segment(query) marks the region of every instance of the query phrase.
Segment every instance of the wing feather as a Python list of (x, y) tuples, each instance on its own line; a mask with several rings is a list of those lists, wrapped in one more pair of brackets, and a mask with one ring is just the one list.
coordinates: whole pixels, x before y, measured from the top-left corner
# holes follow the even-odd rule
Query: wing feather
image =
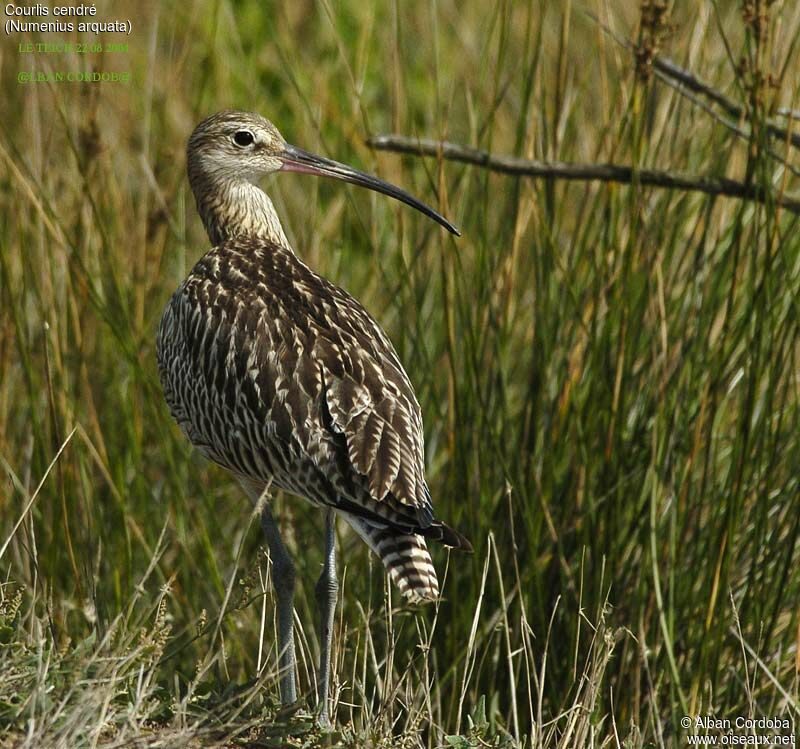
[[(219, 414), (220, 423), (241, 422), (244, 431), (281, 443), (272, 460), (303, 473), (302, 461), (339, 492), (354, 486), (353, 496), (342, 497), (352, 504), (363, 498), (364, 512), (381, 512), (388, 521), (400, 517), (422, 529), (432, 525), (431, 499), (424, 478), (424, 449), (421, 413), (411, 385), (392, 344), (380, 326), (351, 295), (311, 271), (288, 250), (255, 237), (238, 237), (235, 242), (221, 244), (200, 260), (172, 303), (162, 336), (160, 360), (165, 387), (179, 421), (197, 444), (215, 443), (206, 433), (211, 427), (189, 401), (199, 397), (230, 413)], [(191, 326), (180, 337), (190, 349), (184, 359), (173, 357), (169, 326), (173, 317)], [(226, 447), (232, 437), (226, 430), (216, 441), (218, 462), (242, 473), (243, 462)], [(200, 365), (190, 381), (205, 391), (197, 395), (179, 383), (179, 367)], [(264, 446), (255, 444), (248, 448), (255, 452)], [(294, 482), (284, 477), (290, 491)], [(337, 502), (334, 489), (329, 501)]]

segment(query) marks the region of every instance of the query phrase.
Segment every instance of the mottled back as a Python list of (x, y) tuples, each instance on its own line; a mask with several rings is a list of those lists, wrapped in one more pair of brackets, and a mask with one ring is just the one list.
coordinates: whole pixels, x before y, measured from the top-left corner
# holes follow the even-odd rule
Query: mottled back
[(374, 515), (410, 527), (426, 528), (434, 518), (425, 479), (422, 422), (418, 402), (392, 345), (377, 323), (351, 295), (311, 271), (290, 250), (253, 235), (225, 241), (202, 258), (170, 302), (159, 333), (158, 355), (162, 381), (170, 408), (189, 439), (213, 460), (236, 473), (269, 481), (288, 491), (370, 517)]

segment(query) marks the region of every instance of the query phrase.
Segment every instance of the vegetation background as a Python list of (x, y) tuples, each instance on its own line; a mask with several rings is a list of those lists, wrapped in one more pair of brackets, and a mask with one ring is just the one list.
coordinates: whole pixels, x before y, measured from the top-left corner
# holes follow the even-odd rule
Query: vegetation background
[[(369, 2), (218, 0), (145, 4), (99, 1), (97, 19), (131, 18), (134, 34), (100, 39), (129, 44), (129, 53), (20, 55), (18, 40), (64, 41), (64, 34), (4, 37), (0, 46), (0, 592), (0, 744), (4, 746), (316, 746), (684, 746), (683, 716), (781, 716), (795, 725), (798, 712), (798, 540), (800, 521), (800, 234), (797, 215), (776, 206), (773, 196), (798, 190), (797, 149), (770, 127), (798, 129), (782, 109), (798, 106), (800, 3), (762, 0), (629, 3), (610, 0)], [(416, 387), (425, 415), (428, 473), (437, 511), (474, 541), (474, 557), (433, 553), (446, 582), (439, 609), (405, 610), (360, 542), (339, 528), (344, 585), (335, 641), (339, 732), (320, 737), (306, 714), (278, 711), (269, 562), (250, 506), (230, 477), (197, 457), (171, 421), (158, 386), (153, 343), (162, 307), (207, 245), (185, 178), (185, 138), (205, 114), (226, 107), (253, 109), (273, 119), (289, 142), (376, 172), (442, 209), (464, 232), (457, 240), (400, 204), (338, 184), (288, 174), (266, 183), (300, 257), (358, 297), (388, 330)], [(747, 181), (768, 193), (765, 204), (646, 187), (514, 178), (458, 163), (373, 152), (364, 139), (388, 131), (450, 140), (500, 153), (544, 160), (622, 164)], [(300, 683), (310, 691), (316, 652), (313, 586), (321, 562), (322, 516), (292, 498), (274, 498), (299, 566)], [(17, 85), (17, 70), (131, 70), (132, 83)], [(652, 67), (659, 54), (688, 69), (741, 108), (738, 117), (700, 93), (668, 84)]]

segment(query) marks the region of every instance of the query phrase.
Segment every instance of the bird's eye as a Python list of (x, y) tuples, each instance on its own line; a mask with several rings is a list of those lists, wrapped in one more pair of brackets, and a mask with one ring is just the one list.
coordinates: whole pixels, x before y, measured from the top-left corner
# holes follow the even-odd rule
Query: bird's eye
[(241, 130), (234, 133), (233, 140), (236, 145), (242, 147), (246, 147), (253, 144), (255, 139), (253, 133), (249, 131), (245, 130)]

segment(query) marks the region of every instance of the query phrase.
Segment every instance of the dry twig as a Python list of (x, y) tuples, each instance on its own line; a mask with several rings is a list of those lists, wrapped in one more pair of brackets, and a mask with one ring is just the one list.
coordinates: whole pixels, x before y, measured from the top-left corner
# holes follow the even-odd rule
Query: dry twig
[(635, 169), (629, 165), (606, 164), (588, 164), (536, 161), (510, 156), (498, 156), (485, 151), (448, 142), (429, 139), (418, 139), (400, 135), (384, 134), (367, 139), (367, 144), (374, 149), (425, 156), (440, 156), (447, 160), (471, 164), (506, 174), (529, 177), (546, 177), (577, 181), (596, 181), (629, 184), (634, 182), (644, 185), (699, 192), (751, 200), (761, 203), (771, 202), (796, 214), (800, 214), (800, 199), (767, 190), (757, 185), (744, 183), (724, 177), (693, 176), (653, 169)]
[[(679, 93), (692, 92), (704, 97), (719, 107), (735, 121), (748, 121), (747, 115), (743, 108), (708, 83), (668, 58), (656, 55), (652, 60), (652, 65), (659, 79), (675, 88)], [(800, 134), (769, 119), (766, 124), (767, 132), (778, 141), (787, 142), (800, 149)], [(583, 14), (593, 21), (620, 46), (635, 52), (636, 47), (632, 42), (616, 32), (600, 20), (599, 16), (588, 10), (582, 10)], [(787, 107), (777, 108), (775, 115), (789, 119), (791, 125), (793, 120), (800, 119), (800, 111)]]

